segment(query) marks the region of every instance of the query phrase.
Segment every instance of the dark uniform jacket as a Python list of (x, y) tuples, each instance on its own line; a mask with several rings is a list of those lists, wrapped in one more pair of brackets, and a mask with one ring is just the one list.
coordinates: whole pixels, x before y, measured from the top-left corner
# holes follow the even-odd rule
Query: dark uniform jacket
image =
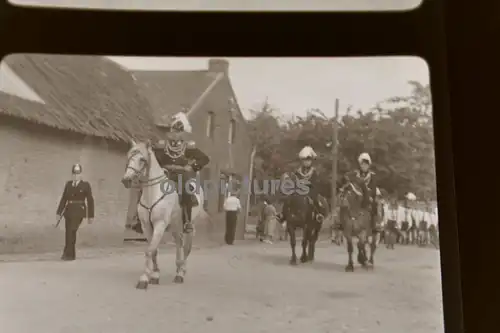
[(319, 175), (317, 171), (314, 167), (311, 166), (311, 167), (306, 170), (302, 167), (299, 167), (294, 173), (298, 180), (304, 181), (304, 184), (308, 186), (309, 190), (309, 195), (314, 199), (316, 199), (318, 190), (319, 179)]
[[(165, 142), (159, 142), (154, 145), (153, 150), (159, 163), (162, 168), (168, 165), (174, 165), (183, 166), (190, 165), (195, 173), (199, 171), (208, 164), (210, 160), (208, 156), (199, 149), (192, 144), (188, 145), (185, 150), (183, 155), (176, 158), (174, 158), (168, 155), (165, 150)], [(172, 172), (168, 175), (170, 179), (176, 179), (179, 175)], [(188, 179), (183, 179), (184, 182)]]
[(368, 173), (362, 173), (359, 169), (354, 171), (348, 172), (341, 180), (340, 189), (342, 190), (351, 182), (358, 190), (363, 189), (366, 185), (366, 190), (363, 190), (364, 195), (363, 198), (362, 207), (371, 211), (372, 218), (375, 218), (377, 214), (376, 193), (377, 187), (375, 177), (375, 173), (371, 171), (366, 172)]
[(70, 218), (71, 219), (94, 218), (94, 201), (90, 184), (86, 181), (80, 180), (76, 186), (73, 186), (73, 181), (66, 182), (62, 196), (57, 209), (57, 215), (63, 214), (66, 219)]

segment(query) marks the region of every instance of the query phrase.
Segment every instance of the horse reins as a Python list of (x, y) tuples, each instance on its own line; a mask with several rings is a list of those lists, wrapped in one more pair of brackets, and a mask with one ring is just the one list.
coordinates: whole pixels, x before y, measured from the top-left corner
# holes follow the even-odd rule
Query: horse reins
[[(136, 188), (142, 189), (145, 187), (150, 187), (159, 184), (168, 178), (168, 176), (164, 174), (161, 175), (152, 179), (148, 178), (144, 181), (139, 179), (139, 184)], [(130, 169), (134, 171), (134, 176), (141, 176), (145, 168), (149, 167), (151, 157), (148, 153), (148, 159), (142, 158), (144, 162), (143, 167), (139, 170), (129, 165), (132, 158), (141, 152), (137, 151), (129, 157), (126, 168), (126, 170)], [(139, 205), (144, 208), (148, 211), (148, 219), (150, 224), (153, 225), (151, 218), (152, 212), (156, 205), (160, 202), (166, 197), (167, 193), (164, 192), (161, 197), (157, 200), (149, 207), (148, 207), (142, 203), (142, 192), (139, 201)], [(150, 175), (145, 175), (148, 177)]]
[[(166, 179), (168, 179), (167, 175), (163, 174), (163, 175), (150, 179), (149, 178), (144, 181), (139, 179), (139, 186), (132, 188), (139, 188), (148, 187), (156, 185), (160, 183)], [(131, 155), (127, 162), (126, 169), (126, 170), (130, 169), (130, 170), (134, 171), (134, 176), (140, 176), (143, 172), (145, 168), (149, 166), (150, 163), (149, 160), (143, 159), (144, 163), (143, 167), (139, 170), (131, 166), (130, 167), (130, 162), (133, 157), (141, 153), (139, 152), (135, 152), (135, 153)]]

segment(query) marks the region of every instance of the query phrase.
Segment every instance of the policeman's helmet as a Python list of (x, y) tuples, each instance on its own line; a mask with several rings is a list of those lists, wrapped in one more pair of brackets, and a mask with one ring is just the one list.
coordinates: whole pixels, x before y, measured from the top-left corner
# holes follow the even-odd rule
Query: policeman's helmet
[(76, 164), (74, 164), (72, 168), (72, 174), (81, 174), (82, 172), (82, 166), (78, 163)]

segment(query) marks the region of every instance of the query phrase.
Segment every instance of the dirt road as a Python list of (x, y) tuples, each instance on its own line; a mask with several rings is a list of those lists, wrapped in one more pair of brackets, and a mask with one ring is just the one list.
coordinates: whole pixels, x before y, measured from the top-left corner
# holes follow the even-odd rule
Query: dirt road
[(146, 292), (133, 288), (143, 266), (143, 256), (135, 249), (112, 254), (88, 256), (73, 262), (60, 262), (56, 260), (9, 262), (0, 263), (0, 331), (12, 333), (36, 332), (41, 333), (148, 333), (152, 332), (207, 333), (313, 332), (430, 333), (443, 331), (441, 292), (438, 250), (409, 247), (400, 247), (393, 251), (380, 247), (374, 272), (358, 269), (353, 273), (344, 272), (346, 257), (345, 249), (324, 242), (319, 245), (316, 262), (292, 267), (288, 265), (289, 249), (285, 243), (272, 245), (248, 244), (194, 251), (190, 258), (185, 285), (172, 284), (175, 265), (172, 250), (167, 248), (160, 253), (162, 276), (159, 286), (151, 286)]

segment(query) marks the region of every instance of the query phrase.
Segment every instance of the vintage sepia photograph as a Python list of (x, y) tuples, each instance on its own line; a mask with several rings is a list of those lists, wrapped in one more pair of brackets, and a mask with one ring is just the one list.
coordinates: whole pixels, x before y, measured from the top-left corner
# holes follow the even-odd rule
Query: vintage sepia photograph
[(9, 0), (9, 2), (15, 5), (51, 8), (95, 9), (116, 10), (127, 10), (142, 11), (140, 10), (155, 11), (288, 11), (391, 11), (398, 11), (414, 9), (421, 5), (422, 0)]
[(444, 333), (432, 104), (429, 70), (425, 60), (415, 57), (292, 58), (195, 58), (88, 56), (45, 54), (11, 54), (0, 64), (0, 237), (0, 320), (5, 333), (117, 332), (288, 332)]

